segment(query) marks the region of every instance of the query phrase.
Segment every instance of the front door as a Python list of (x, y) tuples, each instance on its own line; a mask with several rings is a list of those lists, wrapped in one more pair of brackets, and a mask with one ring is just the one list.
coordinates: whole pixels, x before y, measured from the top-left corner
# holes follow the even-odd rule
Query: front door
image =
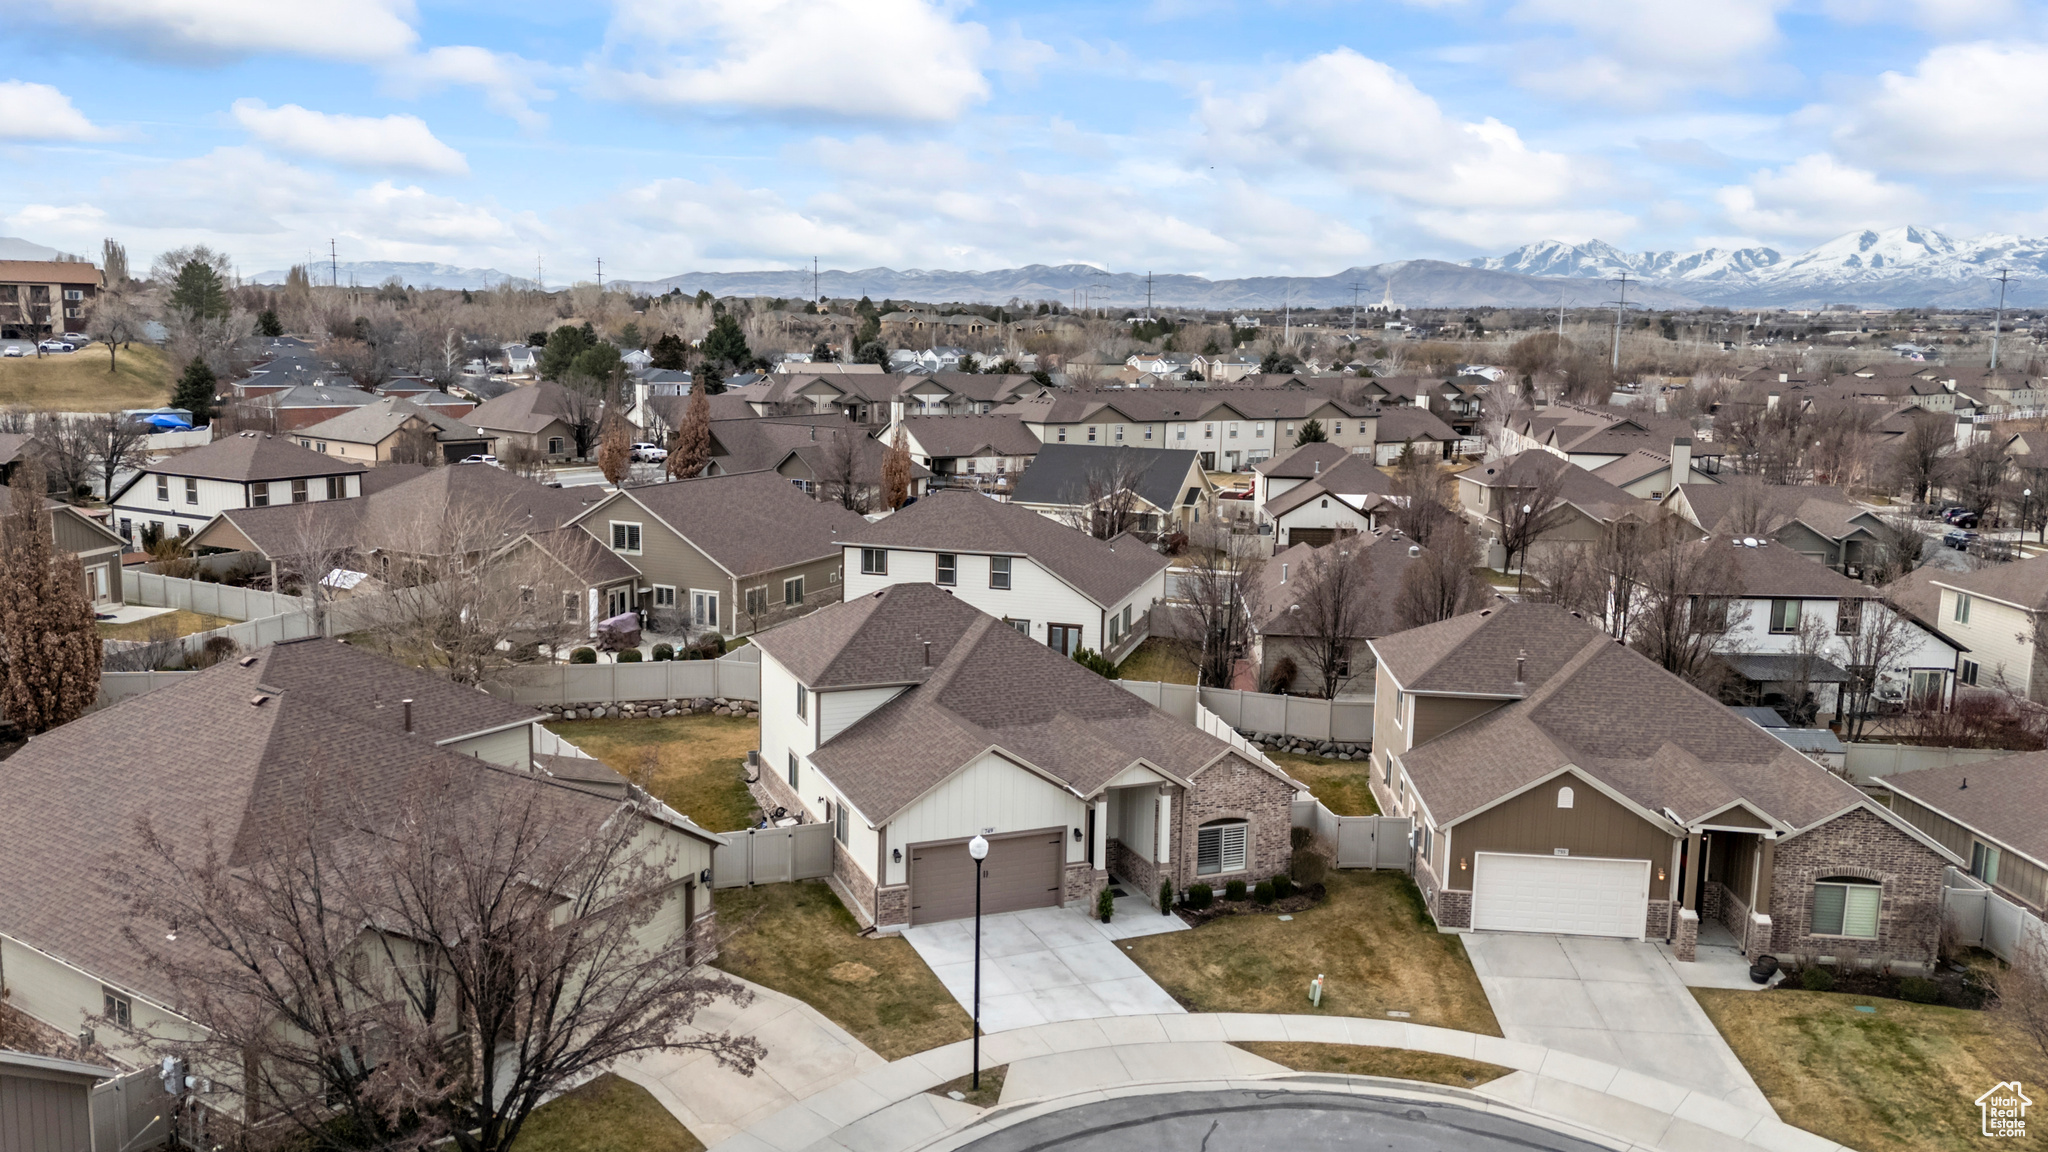
[(89, 572), (90, 587), (92, 601), (96, 604), (105, 604), (110, 598), (108, 569), (104, 566), (94, 567)]
[(715, 629), (720, 627), (718, 594), (712, 591), (694, 590), (692, 594), (692, 621), (695, 627)]
[(1048, 646), (1063, 655), (1071, 657), (1082, 648), (1082, 627), (1077, 625), (1047, 624)]

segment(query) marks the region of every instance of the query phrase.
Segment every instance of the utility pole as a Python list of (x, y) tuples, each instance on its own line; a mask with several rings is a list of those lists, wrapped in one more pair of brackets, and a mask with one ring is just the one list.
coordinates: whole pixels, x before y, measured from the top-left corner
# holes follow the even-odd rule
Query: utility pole
[(601, 298), (604, 288), (604, 280), (602, 272), (602, 256), (596, 258), (596, 283)]
[(814, 305), (820, 299), (819, 286), (818, 259), (814, 254), (814, 264), (813, 289), (812, 296)]
[(1996, 279), (2000, 284), (1999, 304), (1995, 315), (1990, 358), (1990, 369), (1994, 374), (1998, 371), (2000, 336), (2002, 325), (2002, 315), (2005, 304), (2006, 290), (2010, 280), (2009, 269), (2001, 268)]
[(331, 237), (330, 242), (330, 254), (331, 286), (338, 288), (338, 258), (336, 254), (335, 242)]
[(1147, 321), (1153, 320), (1154, 276), (1149, 270), (1146, 278), (1147, 292), (1146, 317)]
[(1351, 285), (1354, 292), (1354, 304), (1352, 317), (1351, 336), (1355, 342), (1358, 338), (1358, 323), (1359, 295), (1362, 285), (1354, 281)]
[(1617, 302), (1611, 363), (1611, 371), (1618, 376), (1619, 358), (1619, 342), (1622, 331), (1622, 322), (1626, 307), (1626, 289), (1629, 282), (1629, 275), (1625, 270), (1616, 281), (1620, 286), (1620, 295)]
[(536, 290), (545, 293), (544, 283), (542, 275), (542, 259), (539, 253), (537, 253), (536, 260)]
[(1563, 339), (1563, 333), (1565, 298), (1564, 294), (1561, 290), (1558, 309), (1557, 332), (1558, 346), (1560, 353)]

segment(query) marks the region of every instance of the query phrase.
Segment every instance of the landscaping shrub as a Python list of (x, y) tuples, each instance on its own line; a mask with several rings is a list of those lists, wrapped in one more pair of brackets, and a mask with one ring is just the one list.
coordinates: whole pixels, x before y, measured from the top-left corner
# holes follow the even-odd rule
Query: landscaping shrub
[(1192, 910), (1199, 910), (1208, 908), (1213, 902), (1214, 896), (1213, 888), (1209, 884), (1197, 883), (1188, 888), (1185, 899), (1185, 905)]
[(1275, 886), (1272, 881), (1260, 881), (1253, 890), (1254, 897), (1257, 903), (1264, 905), (1271, 905), (1275, 898)]
[(1160, 884), (1158, 905), (1163, 916), (1170, 914), (1173, 901), (1173, 888), (1171, 882), (1162, 880)]
[(1295, 852), (1290, 863), (1290, 875), (1294, 883), (1305, 888), (1325, 882), (1329, 861), (1310, 847)]
[(1914, 1003), (1931, 1004), (1939, 1002), (1941, 995), (1941, 989), (1938, 982), (1929, 978), (1918, 976), (1907, 976), (1900, 979), (1899, 990), (1901, 998)]
[(1800, 979), (1802, 988), (1809, 991), (1824, 992), (1833, 990), (1835, 979), (1832, 972), (1816, 965), (1810, 965), (1802, 969)]
[(617, 663), (635, 663), (643, 661), (643, 654), (637, 649), (624, 649), (618, 653), (615, 658)]
[(655, 645), (652, 650), (652, 660), (657, 662), (666, 661), (673, 661), (675, 657), (675, 650), (671, 644), (664, 642)]
[(1313, 847), (1314, 841), (1314, 832), (1312, 828), (1299, 826), (1290, 828), (1290, 847), (1292, 851), (1297, 853)]
[(1232, 901), (1241, 901), (1246, 897), (1247, 885), (1243, 880), (1234, 880), (1227, 882), (1225, 890), (1225, 898)]
[(597, 664), (597, 655), (595, 649), (588, 647), (579, 647), (571, 651), (569, 660), (570, 664)]
[(1097, 901), (1097, 911), (1100, 921), (1104, 923), (1111, 922), (1114, 911), (1114, 899), (1113, 890), (1106, 886), (1099, 893)]
[(1294, 894), (1295, 886), (1291, 878), (1285, 875), (1272, 877), (1271, 886), (1275, 899), (1285, 899)]

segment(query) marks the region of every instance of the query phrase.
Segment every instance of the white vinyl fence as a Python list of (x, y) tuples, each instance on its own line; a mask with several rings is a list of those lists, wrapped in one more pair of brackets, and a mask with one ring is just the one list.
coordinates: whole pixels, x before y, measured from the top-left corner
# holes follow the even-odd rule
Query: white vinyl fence
[(96, 707), (106, 707), (132, 697), (142, 695), (174, 683), (181, 679), (196, 675), (196, 672), (172, 671), (103, 672), (101, 676), (100, 694)]
[(760, 701), (761, 669), (757, 656), (743, 658), (746, 648), (716, 660), (528, 666), (510, 671), (497, 681), (484, 685), (488, 692), (515, 703), (562, 707), (642, 701), (720, 698)]
[(1197, 705), (1207, 709), (1233, 729), (1264, 734), (1284, 735), (1306, 740), (1367, 744), (1372, 740), (1374, 700), (1370, 697), (1343, 698), (1333, 701), (1316, 698), (1147, 681), (1117, 681), (1125, 689), (1181, 719), (1195, 723)]
[(311, 611), (313, 605), (305, 598), (211, 582), (165, 576), (128, 568), (122, 575), (124, 601), (130, 604), (181, 609), (238, 621), (249, 621), (293, 613), (304, 614)]
[(789, 826), (751, 829), (723, 833), (726, 843), (713, 849), (713, 889), (826, 877), (831, 872), (834, 844), (830, 824), (812, 823)]
[(169, 1134), (167, 1128), (168, 1118), (175, 1101), (165, 1092), (159, 1069), (151, 1066), (97, 1084), (92, 1088), (89, 1099), (93, 1147), (99, 1152), (132, 1152), (163, 1147)]
[(1371, 816), (1336, 816), (1320, 800), (1312, 799), (1294, 801), (1292, 812), (1293, 826), (1313, 828), (1319, 839), (1333, 846), (1336, 852), (1335, 866), (1340, 868), (1395, 869), (1407, 871), (1412, 867), (1412, 820), (1407, 817)]
[(1943, 893), (1943, 908), (1956, 933), (1959, 944), (1984, 948), (2010, 964), (2023, 950), (2048, 948), (2048, 929), (2039, 917), (1997, 894), (1982, 882), (1950, 866), (1945, 875)]
[(1876, 778), (1928, 768), (1974, 763), (2016, 755), (2013, 751), (1989, 749), (1942, 748), (1880, 743), (1853, 742), (1845, 744), (1844, 770), (1851, 779)]

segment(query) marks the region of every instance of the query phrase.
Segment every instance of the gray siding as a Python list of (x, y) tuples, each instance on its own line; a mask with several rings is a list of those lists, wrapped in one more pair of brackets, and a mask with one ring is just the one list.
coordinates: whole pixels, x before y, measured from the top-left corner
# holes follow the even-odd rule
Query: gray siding
[[(838, 551), (814, 561), (759, 574), (742, 573), (737, 580), (685, 538), (674, 532), (638, 503), (618, 493), (597, 506), (579, 522), (604, 544), (610, 546), (612, 521), (635, 522), (642, 525), (642, 552), (621, 554), (643, 572), (642, 588), (663, 584), (677, 589), (677, 610), (690, 611), (692, 590), (716, 591), (720, 596), (718, 629), (727, 636), (746, 635), (841, 600), (841, 557)], [(804, 604), (790, 609), (783, 606), (783, 580), (800, 575), (805, 578)], [(755, 618), (745, 613), (745, 589), (766, 588), (769, 610)]]
[(1409, 747), (1417, 747), (1472, 719), (1498, 708), (1508, 702), (1504, 700), (1417, 696), (1414, 701), (1414, 729)]
[[(1560, 848), (1575, 856), (1649, 860), (1661, 867), (1671, 860), (1673, 838), (1581, 779), (1567, 775), (1539, 785), (1524, 794), (1459, 823), (1453, 829), (1451, 854), (1469, 863), (1476, 852), (1550, 855)], [(1472, 871), (1458, 868), (1455, 860), (1446, 862), (1445, 888), (1470, 890)], [(1567, 786), (1573, 788), (1573, 808), (1558, 808), (1558, 789)]]
[(24, 1069), (0, 1067), (0, 1152), (93, 1152), (90, 1121), (90, 1085), (75, 1078), (52, 1079)]

